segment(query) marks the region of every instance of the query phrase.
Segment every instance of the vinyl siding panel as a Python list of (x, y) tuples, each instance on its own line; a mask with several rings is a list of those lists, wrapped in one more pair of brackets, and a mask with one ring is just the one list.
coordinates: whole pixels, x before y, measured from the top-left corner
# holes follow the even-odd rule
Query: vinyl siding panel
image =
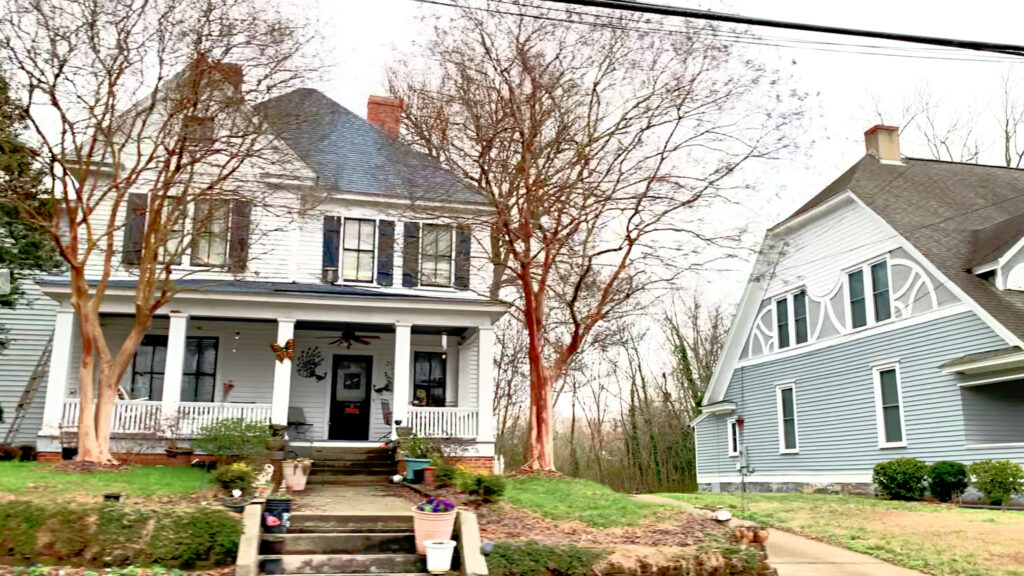
[[(946, 458), (966, 462), (990, 458), (1008, 458), (1024, 462), (1024, 448), (981, 450), (966, 448), (967, 437), (958, 376), (939, 371), (940, 363), (965, 354), (1001, 348), (1006, 343), (972, 312), (964, 312), (876, 335), (866, 336), (782, 359), (736, 368), (724, 399), (738, 404), (736, 412), (745, 418), (744, 437), (748, 463), (756, 469), (752, 481), (759, 475), (870, 471), (876, 462), (903, 456), (916, 457), (930, 462)], [(907, 448), (879, 449), (872, 364), (898, 359), (900, 368)], [(727, 458), (725, 421), (730, 415), (706, 417), (697, 427), (699, 475), (735, 474), (735, 464)], [(795, 380), (797, 389), (797, 416), (800, 452), (796, 454), (779, 454), (778, 425), (775, 384)]]
[[(16, 405), (24, 390), (52, 333), (58, 303), (42, 294), (34, 283), (24, 282), (21, 286), (25, 297), (15, 308), (0, 308), (0, 324), (7, 328), (8, 349), (0, 353), (0, 404), (5, 410), (5, 423), (0, 424), (0, 440), (5, 435), (14, 417)], [(34, 444), (41, 425), (45, 396), (46, 380), (45, 375), (27, 414), (20, 426), (14, 443)]]
[(963, 405), (966, 430), (966, 440), (968, 444), (990, 444), (1020, 442), (1024, 437), (1024, 379), (1008, 382), (965, 388), (960, 391)]

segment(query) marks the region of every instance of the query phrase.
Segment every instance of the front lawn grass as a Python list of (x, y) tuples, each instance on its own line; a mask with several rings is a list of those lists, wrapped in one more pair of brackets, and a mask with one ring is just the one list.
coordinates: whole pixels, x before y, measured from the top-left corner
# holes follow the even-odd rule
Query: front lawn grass
[(638, 501), (625, 494), (617, 492), (604, 485), (589, 481), (576, 479), (553, 479), (527, 476), (519, 478), (510, 478), (506, 492), (506, 500), (512, 505), (538, 514), (554, 521), (579, 521), (596, 528), (605, 528), (640, 525), (647, 519), (666, 511), (667, 507), (658, 504)]
[(748, 494), (746, 500), (747, 512), (741, 512), (739, 494), (692, 493), (659, 495), (697, 506), (726, 506), (736, 515), (859, 551), (905, 567), (940, 576), (1024, 576), (1024, 549), (1019, 545), (1024, 539), (1024, 512), (959, 509), (953, 506), (913, 502), (888, 501), (869, 497), (790, 493), (782, 494)]
[(69, 473), (53, 469), (53, 464), (5, 461), (0, 463), (0, 493), (20, 495), (46, 496), (101, 495), (107, 492), (118, 492), (127, 497), (143, 498), (189, 494), (210, 489), (213, 485), (212, 475), (202, 470), (186, 467), (137, 466), (121, 471), (86, 473)]

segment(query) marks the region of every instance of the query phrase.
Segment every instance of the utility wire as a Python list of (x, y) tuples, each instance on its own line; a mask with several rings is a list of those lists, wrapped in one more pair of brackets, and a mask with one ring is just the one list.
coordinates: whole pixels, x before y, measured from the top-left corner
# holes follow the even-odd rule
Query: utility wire
[(792, 22), (665, 5), (643, 3), (631, 0), (547, 0), (556, 3), (673, 17), (679, 17), (761, 27), (784, 29), (904, 42), (1018, 56), (1024, 56), (1024, 46), (1018, 45), (889, 32)]

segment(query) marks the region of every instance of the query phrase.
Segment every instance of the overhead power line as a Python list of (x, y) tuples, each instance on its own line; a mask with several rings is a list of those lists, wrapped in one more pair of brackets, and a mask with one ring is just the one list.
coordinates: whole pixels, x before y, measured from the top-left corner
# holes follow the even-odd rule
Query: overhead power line
[(1019, 57), (1024, 55), (1024, 46), (1008, 44), (946, 38), (812, 24), (753, 17), (659, 4), (650, 4), (627, 0), (547, 0), (551, 2), (587, 7), (616, 10), (664, 16), (688, 18), (744, 25), (878, 39), (1010, 55)]

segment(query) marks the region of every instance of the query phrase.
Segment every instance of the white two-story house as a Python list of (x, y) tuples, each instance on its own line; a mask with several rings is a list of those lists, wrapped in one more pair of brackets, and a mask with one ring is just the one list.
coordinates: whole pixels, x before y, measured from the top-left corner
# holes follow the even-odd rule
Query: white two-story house
[[(372, 446), (392, 438), (397, 426), (408, 426), (419, 436), (462, 439), (469, 448), (461, 455), (478, 468), (489, 468), (493, 457), (492, 390), (493, 326), (506, 307), (486, 297), (489, 260), (466, 222), (477, 221), (490, 209), (482, 197), (435, 161), (399, 141), (400, 102), (389, 97), (369, 97), (366, 121), (314, 89), (300, 89), (254, 105), (252, 111), (266, 119), (282, 153), (279, 169), (247, 173), (245, 186), (281, 191), (281, 206), (258, 205), (235, 199), (200, 232), (190, 233), (195, 214), (190, 212), (179, 232), (186, 249), (173, 265), (181, 272), (180, 293), (159, 310), (120, 385), (125, 399), (118, 401), (114, 417), (112, 452), (123, 451), (161, 419), (175, 418), (175, 442), (185, 444), (206, 424), (221, 418), (239, 417), (286, 426), (291, 446)], [(38, 447), (43, 459), (58, 453), (61, 431), (76, 427), (79, 405), (77, 379), (81, 351), (67, 277), (44, 277), (37, 282), (44, 293), (58, 303)], [(133, 322), (134, 262), (144, 238), (148, 200), (146, 193), (131, 193), (119, 220), (117, 265), (101, 308), (103, 329), (112, 346), (118, 346)], [(289, 225), (258, 230), (280, 216), (280, 208), (309, 192), (318, 203)], [(279, 359), (271, 345), (286, 348), (290, 340), (294, 357)]]

